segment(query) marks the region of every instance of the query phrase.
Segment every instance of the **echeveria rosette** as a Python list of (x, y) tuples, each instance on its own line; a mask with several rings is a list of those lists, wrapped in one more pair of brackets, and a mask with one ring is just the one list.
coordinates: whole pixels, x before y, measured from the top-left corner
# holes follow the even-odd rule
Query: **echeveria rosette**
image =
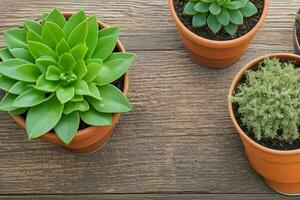
[(238, 26), (244, 24), (244, 18), (250, 17), (257, 13), (258, 11), (255, 5), (249, 0), (188, 0), (188, 1), (184, 8), (183, 14), (187, 15), (192, 16), (192, 27), (203, 27), (207, 25), (210, 30), (215, 34), (219, 32), (223, 28), (229, 35), (234, 36), (238, 30)]
[(99, 30), (96, 16), (87, 17), (83, 11), (77, 12), (67, 20), (58, 10), (54, 9), (51, 13), (44, 16), (41, 22), (26, 20), (23, 28), (15, 28), (5, 31), (5, 38), (7, 47), (0, 50), (0, 56), (2, 60), (0, 64), (0, 88), (7, 93), (0, 102), (0, 110), (8, 112), (13, 115), (18, 115), (26, 113), (26, 128), (29, 139), (36, 138), (54, 129), (59, 138), (66, 144), (70, 143), (74, 137), (79, 127), (80, 119), (89, 125), (102, 126), (112, 125), (112, 113), (127, 112), (131, 110), (131, 106), (126, 96), (116, 87), (111, 83), (124, 75), (133, 62), (135, 56), (129, 53), (119, 52), (113, 52), (118, 41), (119, 31), (117, 27), (110, 27)]

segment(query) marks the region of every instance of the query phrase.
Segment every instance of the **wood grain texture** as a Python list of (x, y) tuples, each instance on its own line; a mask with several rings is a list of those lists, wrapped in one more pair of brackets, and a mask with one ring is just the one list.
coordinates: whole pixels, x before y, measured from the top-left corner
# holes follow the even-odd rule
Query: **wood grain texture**
[(244, 199), (251, 200), (286, 200), (295, 199), (297, 198), (286, 197), (281, 195), (269, 194), (121, 194), (97, 195), (93, 194), (91, 195), (37, 195), (15, 196), (4, 196), (0, 197), (0, 200), (4, 199), (7, 200), (59, 200), (57, 199), (64, 200), (68, 200), (70, 199), (75, 200), (79, 200), (83, 199), (88, 200), (134, 200), (175, 200), (173, 199), (180, 200), (236, 200), (240, 200)]
[[(282, 196), (273, 193), (250, 167), (243, 151), (243, 147), (230, 121), (226, 106), (227, 92), (232, 79), (242, 66), (257, 56), (278, 52), (292, 52), (292, 37), (293, 15), (300, 6), (300, 0), (270, 0), (270, 10), (266, 22), (243, 57), (231, 67), (223, 70), (208, 69), (194, 64), (185, 51), (177, 35), (175, 26), (170, 17), (166, 0), (87, 0), (83, 1), (57, 0), (0, 0), (0, 46), (4, 46), (2, 33), (5, 29), (21, 25), (25, 18), (39, 18), (41, 12), (57, 7), (64, 11), (73, 12), (83, 8), (90, 14), (95, 14), (101, 21), (121, 27), (121, 39), (127, 50), (137, 54), (137, 59), (130, 73), (130, 88), (129, 97), (133, 104), (134, 111), (124, 115), (113, 136), (100, 152), (87, 155), (78, 155), (70, 153), (53, 145), (36, 141), (27, 142), (25, 135), (5, 113), (0, 113), (0, 192), (0, 199), (6, 199), (8, 194), (11, 199), (160, 199), (276, 199), (282, 199)], [(96, 195), (99, 193), (115, 193), (115, 195)], [(177, 195), (171, 193), (204, 193), (202, 194), (183, 194)], [(46, 194), (69, 194), (66, 196), (55, 196)], [(70, 196), (76, 193), (83, 196)], [(153, 193), (167, 193), (161, 195)]]

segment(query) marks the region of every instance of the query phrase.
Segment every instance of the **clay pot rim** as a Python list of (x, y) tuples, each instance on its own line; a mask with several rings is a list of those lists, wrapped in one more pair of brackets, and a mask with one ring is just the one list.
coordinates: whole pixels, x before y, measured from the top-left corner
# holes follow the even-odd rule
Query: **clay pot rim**
[(251, 36), (254, 36), (255, 34), (259, 29), (262, 25), (267, 14), (269, 5), (269, 0), (264, 0), (264, 7), (261, 15), (259, 20), (256, 24), (249, 32), (242, 36), (234, 39), (222, 41), (207, 39), (196, 34), (189, 30), (181, 21), (177, 15), (174, 6), (174, 0), (168, 0), (169, 2), (169, 8), (171, 12), (171, 16), (172, 16), (175, 22), (185, 33), (189, 38), (199, 43), (204, 44), (209, 47), (219, 48), (230, 47), (235, 44), (242, 42)]
[[(78, 131), (73, 139), (73, 142), (77, 137), (77, 140), (81, 140), (81, 138), (84, 138), (86, 134), (87, 134), (97, 127), (98, 126), (90, 126), (86, 128)], [(124, 85), (123, 92), (127, 97), (129, 86), (129, 80), (128, 73), (127, 71), (124, 75)], [(18, 122), (18, 123), (22, 128), (26, 129), (26, 127), (25, 120), (20, 116), (15, 116), (11, 115), (11, 116), (14, 120)], [(46, 137), (50, 139), (50, 138), (54, 140), (60, 140), (56, 134), (52, 132), (49, 132), (41, 136), (43, 136)], [(120, 52), (125, 52), (125, 49), (119, 39), (116, 46), (118, 48)], [(107, 25), (99, 20), (97, 19), (99, 27), (103, 28), (107, 27)], [(112, 117), (112, 125), (114, 125), (114, 122), (117, 117), (120, 113), (114, 113)], [(67, 18), (68, 18), (74, 14), (74, 13), (65, 12), (61, 13)]]
[[(267, 57), (272, 58), (276, 57), (279, 58), (285, 58), (293, 60), (298, 60), (300, 63), (300, 56), (294, 54), (288, 53), (278, 53), (274, 54), (268, 54), (264, 56), (259, 57), (251, 61), (242, 68), (235, 76), (233, 80), (229, 90), (228, 97), (233, 95), (233, 93), (235, 90), (241, 79), (244, 75), (245, 71), (252, 68), (258, 64), (261, 61)], [(237, 130), (240, 135), (241, 136), (254, 146), (259, 149), (266, 152), (273, 154), (282, 155), (289, 155), (296, 154), (300, 153), (300, 149), (290, 150), (278, 150), (263, 146), (263, 145), (259, 144), (253, 140), (242, 130), (237, 121), (234, 114), (233, 110), (233, 106), (232, 102), (228, 100), (228, 107), (230, 115), (231, 121), (233, 122), (234, 126)]]

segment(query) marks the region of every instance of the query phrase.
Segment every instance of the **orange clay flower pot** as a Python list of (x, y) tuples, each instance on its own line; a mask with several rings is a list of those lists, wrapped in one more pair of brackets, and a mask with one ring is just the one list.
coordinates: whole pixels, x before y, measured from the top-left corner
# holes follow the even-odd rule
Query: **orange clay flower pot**
[[(91, 126), (77, 132), (75, 137), (69, 145), (65, 145), (58, 137), (55, 133), (48, 133), (40, 137), (41, 140), (52, 143), (56, 144), (68, 150), (79, 153), (88, 153), (93, 152), (101, 148), (110, 137), (116, 124), (120, 118), (120, 113), (113, 114), (112, 125), (108, 126), (99, 127), (95, 126)], [(25, 122), (23, 118), (19, 116), (11, 116), (22, 129), (25, 129)], [(123, 93), (127, 96), (129, 86), (128, 75), (129, 74), (125, 73), (124, 78), (124, 84)], [(117, 47), (118, 51), (125, 52), (123, 45), (118, 40)], [(99, 27), (103, 28), (107, 26), (98, 20)], [(65, 17), (68, 18), (73, 14), (68, 13), (64, 13)]]
[(254, 36), (259, 29), (262, 25), (264, 21), (267, 14), (268, 8), (269, 0), (264, 0), (264, 5), (263, 12), (259, 20), (252, 30), (246, 34), (238, 38), (232, 40), (224, 41), (218, 41), (206, 39), (195, 34), (185, 27), (178, 17), (175, 10), (173, 0), (168, 0), (170, 9), (171, 15), (176, 25), (181, 39), (187, 51), (191, 56), (197, 63), (207, 67), (218, 68), (223, 68), (233, 64), (242, 56), (251, 42)]
[[(300, 194), (300, 149), (296, 150), (276, 150), (262, 146), (251, 139), (247, 135), (241, 128), (238, 123), (235, 117), (233, 110), (233, 105), (229, 100), (228, 105), (231, 119), (235, 127), (239, 134), (242, 141), (248, 158), (252, 166), (264, 179), (269, 186), (274, 190), (280, 193), (290, 195), (295, 195)], [(266, 57), (264, 56), (252, 61), (243, 68), (235, 77), (230, 88), (229, 92), (229, 96), (233, 95), (236, 88), (240, 81), (244, 76), (245, 71), (254, 67)], [(273, 59), (273, 57), (292, 60), (300, 63), (300, 56), (292, 54), (272, 54), (267, 56)]]

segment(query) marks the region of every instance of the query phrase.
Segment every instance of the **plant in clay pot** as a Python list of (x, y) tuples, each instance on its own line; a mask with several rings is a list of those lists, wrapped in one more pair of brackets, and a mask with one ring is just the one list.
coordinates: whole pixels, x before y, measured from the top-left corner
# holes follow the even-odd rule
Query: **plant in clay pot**
[(41, 21), (25, 20), (23, 28), (13, 28), (4, 32), (7, 46), (0, 50), (1, 61), (0, 66), (0, 88), (6, 92), (0, 103), (0, 110), (8, 112), (27, 133), (29, 139), (40, 138), (60, 145), (68, 149), (79, 152), (91, 152), (102, 146), (107, 139), (120, 115), (119, 113), (131, 111), (131, 106), (125, 94), (128, 89), (128, 78), (126, 72), (132, 64), (135, 56), (129, 53), (125, 53), (123, 47), (118, 41), (119, 31), (117, 27), (106, 27), (93, 16), (87, 17), (82, 10), (73, 15), (63, 14), (55, 8), (51, 13), (45, 15)]
[(250, 162), (253, 167), (265, 180), (270, 187), (276, 191), (281, 193), (294, 195), (300, 193), (300, 136), (299, 132), (300, 124), (300, 72), (300, 57), (292, 54), (274, 54), (267, 57), (261, 57), (252, 61), (241, 70), (236, 76), (231, 86), (229, 93), (229, 103), (228, 103), (231, 119), (241, 138), (245, 148), (246, 153)]
[(244, 52), (254, 36), (262, 24), (266, 16), (268, 8), (268, 0), (261, 1), (257, 0), (174, 0), (169, 0), (169, 4), (172, 17), (175, 22), (182, 40), (187, 51), (197, 63), (201, 64), (208, 67), (223, 68), (232, 64), (239, 59)]
[(300, 55), (300, 47), (299, 43), (300, 39), (300, 10), (299, 10), (295, 17), (295, 21), (293, 31), (293, 42), (294, 50), (295, 54)]

